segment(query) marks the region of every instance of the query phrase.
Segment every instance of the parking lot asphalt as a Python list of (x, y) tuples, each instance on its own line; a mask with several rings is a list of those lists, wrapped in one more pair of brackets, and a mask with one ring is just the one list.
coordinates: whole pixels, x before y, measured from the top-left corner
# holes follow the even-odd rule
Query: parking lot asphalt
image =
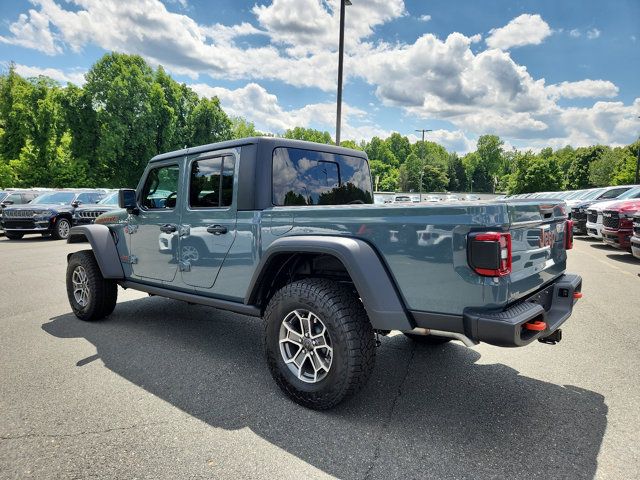
[(259, 320), (121, 289), (115, 313), (102, 323), (82, 323), (70, 313), (64, 282), (66, 254), (83, 247), (34, 237), (18, 241), (0, 240), (0, 478), (258, 478), (299, 479), (336, 477), (348, 479), (447, 478), (554, 478), (640, 478), (640, 398), (639, 379), (640, 263), (631, 256), (585, 239), (576, 239), (567, 270), (584, 276), (583, 297), (563, 328), (564, 340), (557, 346), (535, 344), (516, 350), (483, 345), (469, 349), (456, 342), (437, 347), (415, 346), (401, 334), (383, 338), (372, 379), (362, 393), (329, 412), (315, 412), (297, 406), (283, 396), (272, 381), (262, 356)]

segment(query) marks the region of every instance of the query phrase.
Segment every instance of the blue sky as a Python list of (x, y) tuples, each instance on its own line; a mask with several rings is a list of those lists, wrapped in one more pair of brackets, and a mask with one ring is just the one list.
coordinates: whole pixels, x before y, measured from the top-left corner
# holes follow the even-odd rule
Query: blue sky
[[(427, 137), (461, 153), (472, 150), (479, 134), (498, 134), (509, 146), (538, 149), (547, 146), (632, 143), (640, 132), (640, 0), (475, 1), (354, 0), (347, 10), (343, 137), (360, 140), (397, 131), (414, 139), (414, 128), (433, 128)], [(161, 64), (177, 79), (190, 85), (201, 95), (217, 95), (228, 113), (252, 120), (260, 130), (279, 133), (294, 126), (314, 127), (334, 133), (339, 0), (126, 0), (21, 0), (0, 3), (0, 63), (14, 62), (23, 76), (46, 74), (62, 82), (83, 83), (83, 74), (108, 50), (140, 54), (154, 66)]]

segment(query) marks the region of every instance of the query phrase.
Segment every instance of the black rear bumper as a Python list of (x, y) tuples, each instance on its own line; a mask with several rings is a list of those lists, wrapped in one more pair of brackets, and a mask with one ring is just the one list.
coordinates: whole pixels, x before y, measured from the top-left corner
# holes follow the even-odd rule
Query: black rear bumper
[[(505, 310), (496, 312), (466, 310), (463, 316), (463, 322), (465, 334), (475, 340), (499, 346), (511, 347), (524, 346), (537, 339), (545, 337), (557, 330), (571, 315), (573, 307), (577, 300), (573, 294), (581, 291), (582, 280), (579, 275), (565, 274), (556, 281), (529, 297)], [(546, 328), (540, 332), (526, 329), (523, 324), (537, 320), (546, 322)]]

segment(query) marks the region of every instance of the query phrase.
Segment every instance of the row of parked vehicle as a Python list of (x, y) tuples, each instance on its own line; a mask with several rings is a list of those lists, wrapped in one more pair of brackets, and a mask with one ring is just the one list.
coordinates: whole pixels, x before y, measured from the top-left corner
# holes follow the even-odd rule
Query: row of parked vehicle
[(106, 189), (26, 189), (22, 190), (15, 189), (0, 191), (0, 226), (8, 239), (19, 240), (26, 234), (38, 234), (56, 239), (64, 239), (68, 238), (71, 226), (90, 223), (98, 216), (117, 207), (118, 202), (117, 191)]
[(433, 193), (425, 194), (421, 193), (415, 194), (409, 193), (411, 194), (400, 193), (396, 194), (392, 193), (374, 193), (374, 203), (379, 204), (406, 203), (428, 203), (447, 202), (470, 201), (476, 201), (481, 199), (480, 195), (459, 193)]
[(575, 235), (587, 235), (619, 249), (630, 251), (636, 258), (640, 258), (640, 185), (622, 185), (582, 190), (559, 192), (543, 192), (499, 197), (503, 199), (536, 199), (551, 198), (565, 200), (570, 210), (570, 216), (573, 221), (573, 231)]

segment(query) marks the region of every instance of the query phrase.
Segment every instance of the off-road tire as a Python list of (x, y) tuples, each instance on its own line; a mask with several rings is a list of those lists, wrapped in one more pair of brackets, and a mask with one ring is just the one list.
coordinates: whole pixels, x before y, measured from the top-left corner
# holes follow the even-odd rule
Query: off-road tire
[(22, 239), (24, 234), (20, 233), (10, 232), (5, 231), (5, 235), (8, 239), (13, 240), (17, 240)]
[[(51, 237), (56, 240), (66, 240), (69, 236), (69, 232), (71, 228), (71, 223), (69, 219), (62, 217), (57, 219), (57, 221), (55, 224), (51, 233)], [(66, 228), (63, 227), (66, 225)]]
[(406, 337), (419, 344), (426, 345), (439, 345), (447, 343), (452, 340), (451, 338), (433, 335), (422, 335), (403, 332)]
[[(78, 318), (84, 321), (93, 321), (100, 320), (111, 314), (116, 306), (117, 298), (117, 285), (115, 281), (102, 278), (101, 272), (92, 250), (84, 250), (72, 254), (68, 262), (66, 276), (66, 285), (69, 302), (74, 313)], [(82, 306), (75, 298), (74, 294), (73, 273), (79, 267), (83, 268), (87, 278), (87, 285), (89, 292), (87, 305)]]
[[(362, 303), (357, 295), (351, 288), (326, 279), (311, 278), (296, 281), (285, 286), (273, 295), (266, 308), (264, 315), (264, 347), (268, 366), (275, 381), (284, 393), (297, 403), (306, 407), (319, 410), (331, 408), (361, 389), (367, 382), (375, 363), (375, 341), (374, 332)], [(332, 361), (329, 371), (324, 378), (315, 383), (306, 383), (297, 378), (286, 365), (280, 350), (279, 337), (281, 323), (289, 313), (297, 309), (308, 310), (318, 316), (326, 327), (330, 336), (333, 350)]]

